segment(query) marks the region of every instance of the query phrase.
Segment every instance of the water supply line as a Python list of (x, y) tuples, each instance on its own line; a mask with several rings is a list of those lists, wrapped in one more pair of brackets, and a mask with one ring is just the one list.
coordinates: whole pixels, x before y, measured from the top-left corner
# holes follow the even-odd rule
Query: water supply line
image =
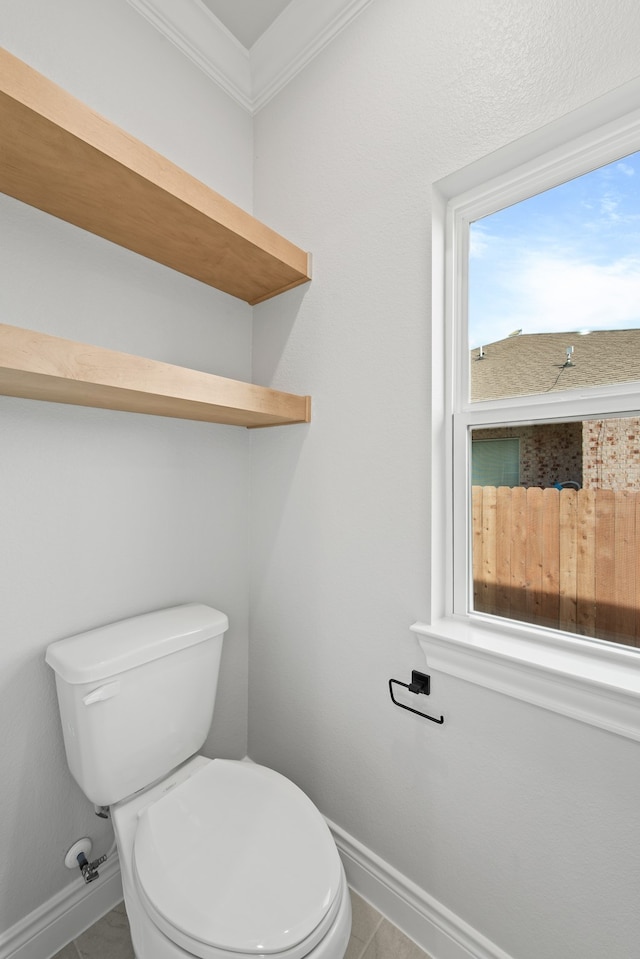
[(106, 854), (91, 862), (88, 861), (84, 852), (80, 852), (76, 858), (83, 878), (87, 884), (93, 881), (99, 877), (97, 867), (106, 861), (107, 857)]
[[(117, 852), (117, 843), (114, 835), (112, 843), (106, 853), (100, 857), (92, 861), (88, 858), (91, 853), (92, 845), (91, 838), (85, 837), (75, 842), (67, 852), (65, 859), (65, 865), (72, 870), (77, 866), (81, 873), (84, 882), (88, 884), (99, 878), (98, 867)], [(104, 818), (109, 818), (109, 807), (100, 807), (100, 813), (96, 807), (96, 814)]]

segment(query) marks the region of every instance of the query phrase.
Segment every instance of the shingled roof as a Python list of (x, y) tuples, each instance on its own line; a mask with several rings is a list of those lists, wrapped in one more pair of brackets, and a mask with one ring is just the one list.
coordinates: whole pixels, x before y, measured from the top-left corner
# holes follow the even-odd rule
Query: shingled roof
[[(478, 401), (520, 395), (559, 391), (580, 387), (640, 380), (640, 329), (591, 331), (586, 335), (580, 332), (516, 334), (482, 347), (472, 350), (470, 356), (471, 400)], [(566, 365), (567, 347), (574, 347), (570, 365)]]

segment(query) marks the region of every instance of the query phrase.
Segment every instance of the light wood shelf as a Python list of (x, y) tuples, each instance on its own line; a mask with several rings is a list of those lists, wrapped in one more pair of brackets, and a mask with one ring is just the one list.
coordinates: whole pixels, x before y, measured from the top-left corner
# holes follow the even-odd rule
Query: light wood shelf
[(214, 375), (6, 325), (0, 323), (0, 394), (25, 398), (250, 427), (261, 427), (310, 422), (310, 397), (295, 395)]
[(310, 280), (309, 255), (113, 124), (0, 47), (0, 128), (3, 132), (0, 153), (0, 191), (250, 303), (255, 304)]
[[(310, 280), (309, 255), (101, 116), (0, 47), (0, 192), (4, 193), (254, 305)], [(251, 427), (310, 422), (310, 398), (291, 394), (0, 324), (0, 394), (35, 399)]]

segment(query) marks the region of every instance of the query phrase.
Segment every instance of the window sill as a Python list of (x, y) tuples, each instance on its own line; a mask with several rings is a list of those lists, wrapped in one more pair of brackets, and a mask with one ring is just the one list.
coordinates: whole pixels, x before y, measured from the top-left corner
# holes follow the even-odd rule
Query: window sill
[(640, 740), (640, 651), (572, 637), (567, 634), (551, 636), (542, 630), (513, 623), (499, 624), (477, 616), (468, 619), (460, 617), (444, 618), (429, 625), (417, 622), (410, 628), (417, 636), (429, 667), (517, 699), (634, 740)]

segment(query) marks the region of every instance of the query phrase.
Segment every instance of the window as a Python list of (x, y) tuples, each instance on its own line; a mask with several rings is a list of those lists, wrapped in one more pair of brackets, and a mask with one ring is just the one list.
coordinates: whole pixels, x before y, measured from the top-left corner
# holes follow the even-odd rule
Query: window
[[(640, 551), (640, 489), (634, 461), (640, 461), (640, 126), (640, 111), (594, 129), (594, 119), (621, 114), (615, 95), (439, 183), (434, 192), (433, 462), (432, 489), (432, 620), (414, 625), (430, 666), (640, 740), (640, 639), (640, 580), (629, 559)], [(585, 593), (585, 573), (574, 560), (581, 551), (595, 560), (600, 582)], [(584, 539), (588, 510), (595, 518), (592, 542)]]
[[(638, 646), (640, 634), (640, 521), (640, 417), (617, 417), (523, 427), (523, 459), (527, 470), (521, 483), (511, 485), (493, 483), (480, 485), (472, 476), (471, 545), (473, 572), (473, 607), (474, 611), (631, 646)], [(570, 474), (574, 479), (554, 483), (554, 477)], [(474, 461), (476, 441), (472, 443)]]
[[(460, 213), (453, 228), (462, 235), (456, 269), (468, 294), (458, 302), (456, 317), (458, 350), (468, 359), (456, 391), (455, 415), (460, 449), (471, 446), (470, 469), (464, 461), (454, 466), (454, 483), (472, 504), (466, 512), (467, 570), (466, 612), (480, 612), (630, 646), (640, 646), (640, 593), (635, 597), (636, 557), (635, 511), (640, 512), (640, 486), (633, 462), (640, 459), (640, 416), (566, 421), (563, 415), (564, 399), (572, 395), (585, 414), (600, 413), (606, 387), (617, 386), (616, 413), (627, 411), (640, 401), (640, 258), (638, 254), (640, 215), (640, 154), (635, 152), (483, 216)], [(539, 422), (530, 423), (531, 410), (514, 404), (516, 398), (536, 396)], [(483, 416), (492, 411), (493, 428), (475, 425), (481, 403)], [(507, 397), (511, 406), (498, 405)]]
[(485, 438), (478, 434), (486, 431), (473, 431), (471, 451), (472, 486), (513, 487), (520, 485), (520, 439), (511, 437)]

